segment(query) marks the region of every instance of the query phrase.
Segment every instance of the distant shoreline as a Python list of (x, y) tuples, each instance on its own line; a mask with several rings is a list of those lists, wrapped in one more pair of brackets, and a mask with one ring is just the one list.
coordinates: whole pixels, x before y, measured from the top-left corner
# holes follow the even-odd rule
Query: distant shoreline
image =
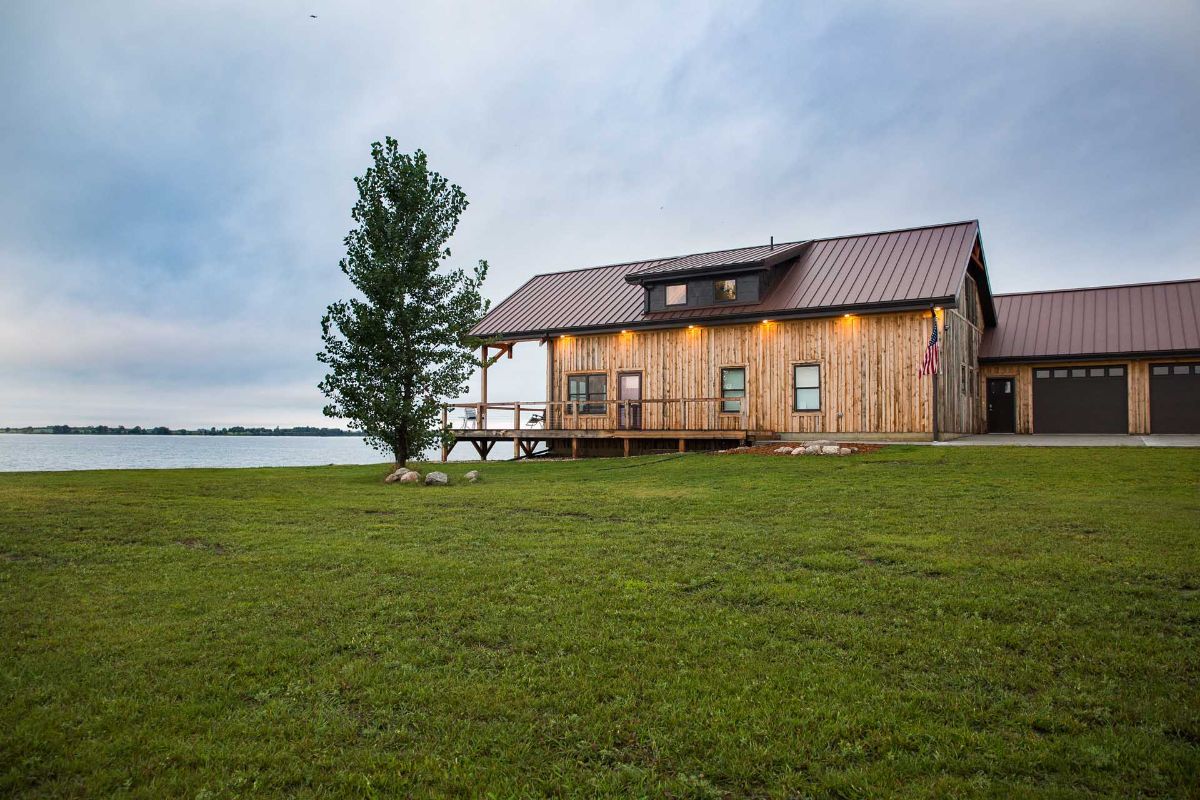
[(51, 425), (50, 426), (10, 427), (0, 428), (0, 434), (79, 435), (146, 436), (230, 436), (253, 437), (364, 437), (362, 432), (331, 428), (302, 427), (282, 428), (268, 428), (235, 426), (226, 428), (190, 429), (172, 429), (162, 426), (146, 428), (139, 426), (130, 427), (120, 426), (83, 426)]

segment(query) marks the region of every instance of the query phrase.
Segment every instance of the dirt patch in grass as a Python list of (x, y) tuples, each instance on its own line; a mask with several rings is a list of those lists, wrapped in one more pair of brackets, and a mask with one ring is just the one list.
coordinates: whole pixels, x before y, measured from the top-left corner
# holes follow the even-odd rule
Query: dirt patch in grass
[(219, 543), (211, 543), (195, 537), (189, 537), (184, 539), (178, 540), (178, 544), (190, 549), (203, 550), (219, 554), (224, 554), (228, 551), (225, 546)]

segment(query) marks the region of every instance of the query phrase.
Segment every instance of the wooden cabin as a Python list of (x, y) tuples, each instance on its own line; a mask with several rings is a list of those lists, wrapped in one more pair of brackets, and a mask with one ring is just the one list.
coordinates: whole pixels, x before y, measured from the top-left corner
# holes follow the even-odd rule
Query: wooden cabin
[[(546, 398), (490, 402), (484, 368), (482, 401), (465, 405), (477, 412), (476, 428), (457, 433), (486, 456), (496, 441), (511, 441), (515, 453), (529, 453), (540, 444), (575, 455), (714, 447), (768, 440), (926, 440), (987, 432), (1200, 432), (1200, 280), (1145, 285), (992, 296), (979, 223), (970, 221), (925, 227), (756, 246), (536, 275), (491, 311), (472, 332), (490, 342), (483, 350), (485, 364), (522, 342), (538, 342), (546, 348)], [(921, 364), (936, 324), (939, 369), (921, 375)], [(517, 416), (509, 428), (488, 427), (488, 410)]]

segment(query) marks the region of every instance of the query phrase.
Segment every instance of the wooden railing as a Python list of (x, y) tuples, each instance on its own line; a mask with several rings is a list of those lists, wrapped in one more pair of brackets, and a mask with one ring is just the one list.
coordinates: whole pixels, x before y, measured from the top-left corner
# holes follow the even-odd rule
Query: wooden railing
[(546, 430), (622, 430), (669, 431), (748, 430), (749, 424), (746, 399), (704, 398), (661, 399), (582, 401), (548, 401), (469, 403), (450, 403), (443, 406), (442, 422), (444, 427), (450, 426), (450, 409), (475, 410), (475, 420), (465, 420), (465, 429), (489, 430), (488, 411), (512, 412), (513, 424), (503, 429)]

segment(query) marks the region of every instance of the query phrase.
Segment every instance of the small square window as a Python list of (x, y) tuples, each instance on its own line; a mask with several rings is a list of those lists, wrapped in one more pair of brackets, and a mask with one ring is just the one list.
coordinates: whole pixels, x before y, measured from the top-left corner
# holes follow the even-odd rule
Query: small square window
[(687, 302), (687, 284), (672, 284), (665, 287), (666, 296), (665, 297), (665, 302), (666, 306), (685, 305)]
[(729, 302), (737, 300), (737, 282), (733, 279), (727, 279), (714, 281), (714, 296), (716, 302)]
[(1162, 366), (1154, 366), (1152, 369), (1152, 374), (1158, 376), (1163, 376), (1169, 374), (1169, 367), (1164, 365)]
[(1069, 375), (1069, 369), (1053, 369), (1053, 378), (1067, 378)]
[(1109, 370), (1109, 376), (1116, 377), (1120, 377), (1124, 376), (1125, 372), (1124, 367), (1110, 367)]
[(1089, 370), (1089, 377), (1104, 377), (1105, 373), (1105, 369), (1101, 367), (1094, 367)]
[(1189, 374), (1190, 370), (1187, 365), (1178, 365), (1173, 368), (1173, 373), (1177, 375), (1184, 375)]
[(1071, 370), (1071, 377), (1075, 378), (1076, 377), (1081, 378), (1086, 376), (1088, 371), (1084, 368), (1076, 368)]
[(1050, 370), (1046, 369), (1039, 369), (1035, 371), (1035, 377), (1041, 379), (1050, 378)]

